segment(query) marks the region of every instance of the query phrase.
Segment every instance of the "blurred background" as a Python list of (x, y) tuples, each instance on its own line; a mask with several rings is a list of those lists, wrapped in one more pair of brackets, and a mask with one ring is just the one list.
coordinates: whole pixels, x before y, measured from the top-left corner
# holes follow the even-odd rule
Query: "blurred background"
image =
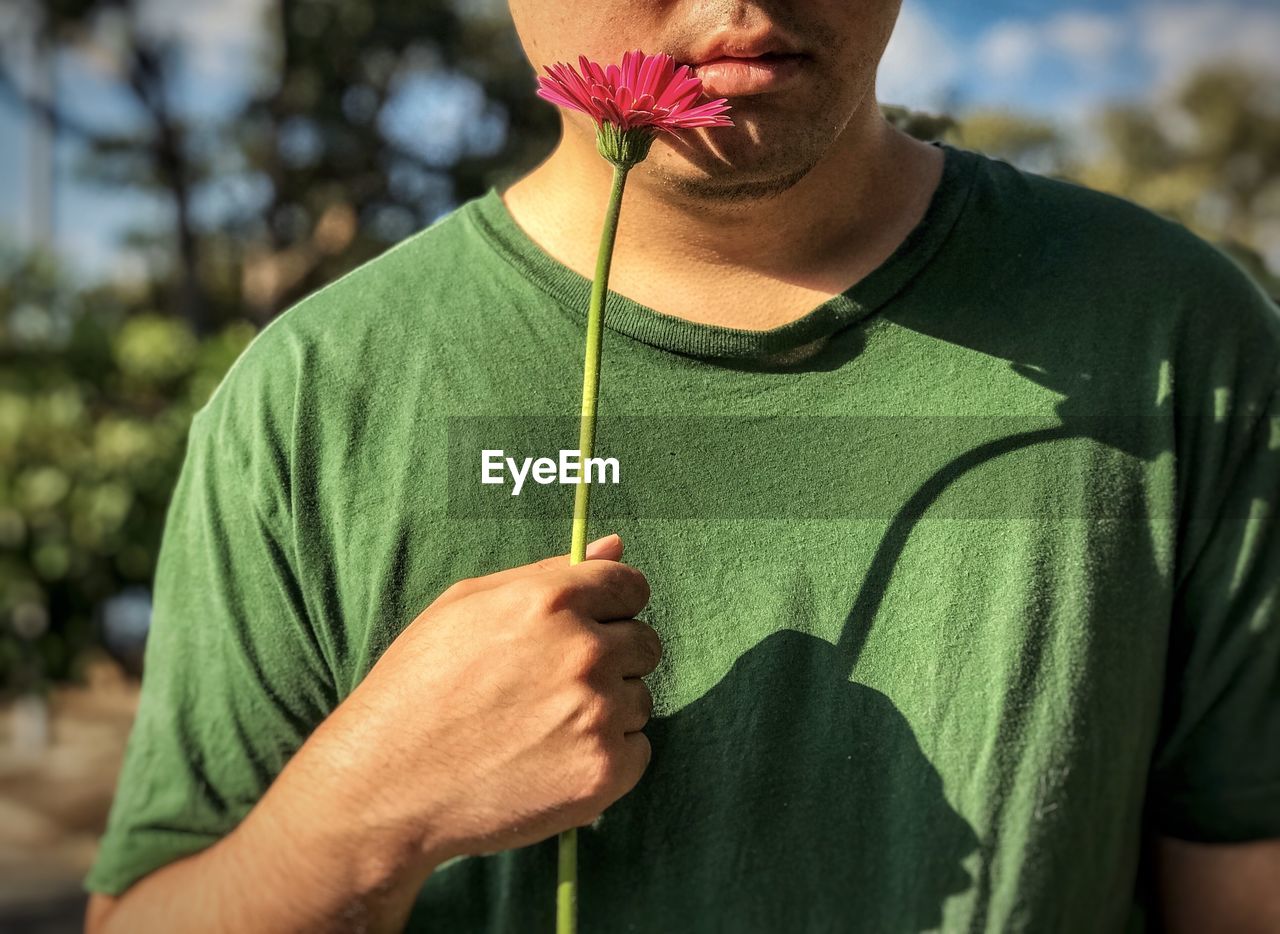
[[(556, 141), (557, 113), (533, 96), (534, 74), (515, 40), (503, 0), (216, 0), (0, 0), (0, 931), (76, 931), (83, 903), (78, 889), (105, 817), (134, 705), (150, 611), (149, 583), (190, 417), (257, 331), (292, 303), (467, 200), (532, 168)], [(986, 0), (907, 0), (880, 72), (879, 96), (890, 119), (922, 139), (941, 139), (1133, 200), (1178, 221), (1232, 254), (1274, 296), (1280, 295), (1280, 11), (1274, 0)]]

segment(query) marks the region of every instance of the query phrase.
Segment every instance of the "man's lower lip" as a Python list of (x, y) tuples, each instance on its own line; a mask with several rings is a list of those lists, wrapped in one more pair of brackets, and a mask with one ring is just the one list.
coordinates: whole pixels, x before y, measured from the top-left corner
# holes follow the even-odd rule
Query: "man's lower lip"
[(800, 75), (804, 59), (803, 55), (769, 55), (755, 58), (723, 58), (703, 63), (695, 67), (694, 72), (702, 81), (705, 93), (711, 97), (731, 97), (762, 93), (777, 90), (795, 81)]

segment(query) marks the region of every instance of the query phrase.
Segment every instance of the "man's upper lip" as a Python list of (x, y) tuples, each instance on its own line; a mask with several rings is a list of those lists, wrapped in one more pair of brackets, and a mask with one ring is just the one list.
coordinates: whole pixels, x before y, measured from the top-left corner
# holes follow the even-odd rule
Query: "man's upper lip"
[(758, 33), (756, 34), (722, 34), (700, 47), (692, 51), (686, 61), (694, 67), (714, 60), (726, 58), (753, 58), (768, 54), (797, 54), (798, 50), (776, 33)]

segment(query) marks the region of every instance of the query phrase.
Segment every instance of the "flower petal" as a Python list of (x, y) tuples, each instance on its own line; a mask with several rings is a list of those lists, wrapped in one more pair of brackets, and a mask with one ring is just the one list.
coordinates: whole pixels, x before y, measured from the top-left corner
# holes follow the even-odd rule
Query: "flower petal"
[(660, 73), (663, 56), (648, 56), (644, 60), (640, 68), (633, 90), (640, 95), (653, 96), (654, 80), (655, 76)]
[(672, 134), (679, 129), (713, 126), (734, 126), (726, 99), (704, 101), (701, 81), (687, 64), (678, 66), (669, 54), (646, 55), (639, 49), (624, 51), (620, 64), (601, 65), (580, 54), (577, 69), (565, 62), (544, 66), (545, 75), (538, 76), (536, 95), (552, 104), (588, 113), (600, 127), (606, 121), (624, 129), (647, 127)]

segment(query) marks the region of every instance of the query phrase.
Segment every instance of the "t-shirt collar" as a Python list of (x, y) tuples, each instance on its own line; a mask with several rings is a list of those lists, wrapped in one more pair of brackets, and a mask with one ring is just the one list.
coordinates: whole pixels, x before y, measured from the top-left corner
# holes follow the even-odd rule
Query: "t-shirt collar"
[[(776, 328), (764, 330), (737, 329), (698, 322), (666, 314), (610, 290), (606, 300), (605, 327), (661, 349), (690, 356), (768, 366), (785, 364), (805, 355), (804, 350), (877, 311), (917, 275), (936, 254), (963, 211), (979, 158), (978, 154), (940, 142), (932, 142), (945, 153), (943, 173), (923, 218), (887, 259), (851, 287), (825, 301), (797, 319)], [(545, 252), (514, 220), (496, 186), (464, 206), (464, 212), (494, 249), (549, 295), (585, 321), (592, 281)]]

